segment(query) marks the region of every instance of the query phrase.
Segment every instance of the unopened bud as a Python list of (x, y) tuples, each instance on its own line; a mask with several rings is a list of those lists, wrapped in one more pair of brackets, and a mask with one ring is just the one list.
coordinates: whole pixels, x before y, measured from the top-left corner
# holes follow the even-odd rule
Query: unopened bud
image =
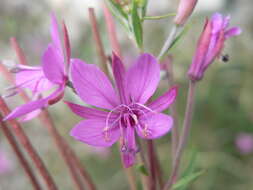
[(185, 23), (192, 13), (196, 5), (198, 0), (180, 0), (179, 6), (178, 7), (177, 14), (174, 20), (174, 23), (177, 25), (184, 25)]

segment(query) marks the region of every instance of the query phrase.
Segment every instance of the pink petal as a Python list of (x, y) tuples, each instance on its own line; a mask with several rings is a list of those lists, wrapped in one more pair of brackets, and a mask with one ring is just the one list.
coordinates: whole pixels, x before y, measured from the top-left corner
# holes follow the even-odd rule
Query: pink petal
[(43, 71), (41, 67), (31, 67), (25, 66), (27, 67), (26, 69), (22, 69), (16, 73), (15, 80), (16, 86), (22, 88), (26, 88), (30, 89), (33, 93), (39, 93), (50, 89), (56, 84), (51, 83), (44, 75)]
[(42, 57), (42, 62), (43, 70), (45, 75), (48, 79), (49, 80), (54, 83), (61, 84), (63, 83), (65, 77), (64, 64), (64, 58), (60, 53), (58, 49), (51, 44), (49, 44), (48, 48), (47, 48)]
[(87, 144), (94, 146), (108, 147), (115, 143), (119, 138), (120, 136), (120, 132), (118, 127), (114, 127), (114, 128), (108, 131), (108, 138), (106, 138), (104, 130), (105, 128), (105, 121), (98, 120), (94, 120), (88, 119), (90, 120), (84, 120), (82, 121), (78, 124), (71, 130), (70, 135), (74, 137), (76, 139)]
[(19, 121), (21, 122), (25, 122), (30, 120), (36, 117), (41, 113), (41, 109), (36, 109), (38, 110), (35, 110), (25, 115), (21, 118), (20, 119)]
[(23, 105), (17, 107), (9, 114), (4, 118), (4, 120), (8, 120), (16, 118), (22, 116), (31, 112), (38, 109), (42, 108), (47, 105), (47, 100), (48, 102), (47, 98), (43, 98), (45, 99), (35, 100), (37, 101), (32, 101)]
[(59, 50), (61, 55), (63, 55), (63, 53), (60, 37), (59, 29), (56, 17), (54, 13), (51, 13), (51, 29), (50, 27), (51, 38), (54, 46)]
[(112, 65), (113, 73), (115, 80), (116, 85), (118, 90), (119, 96), (122, 103), (126, 104), (127, 102), (126, 90), (125, 85), (125, 70), (124, 66), (121, 61), (119, 57), (115, 54), (113, 53)]
[(176, 99), (178, 92), (178, 87), (173, 87), (170, 89), (164, 94), (154, 101), (149, 104), (148, 103), (148, 107), (152, 110), (157, 112), (161, 112), (169, 107)]
[[(123, 162), (125, 167), (127, 168), (132, 166), (133, 165), (135, 161), (135, 157), (137, 150), (137, 148), (135, 138), (135, 130), (130, 126), (128, 126), (125, 131), (126, 135), (125, 135), (123, 140), (125, 140), (125, 147), (123, 144), (123, 148), (121, 148)], [(125, 149), (125, 150), (123, 149), (124, 147)]]
[(231, 28), (225, 32), (225, 37), (228, 38), (234, 36), (240, 35), (242, 31), (239, 27), (233, 27)]
[(83, 106), (69, 102), (65, 101), (65, 102), (72, 111), (73, 112), (81, 117), (88, 119), (100, 119), (105, 120), (109, 112), (107, 112), (96, 109)]
[(173, 121), (172, 117), (165, 114), (153, 114), (146, 117), (143, 116), (140, 120), (140, 126), (137, 127), (137, 132), (140, 137), (146, 139), (153, 139), (158, 138), (164, 135), (171, 130), (171, 129), (173, 125)]
[(152, 96), (156, 89), (158, 85), (160, 77), (160, 67), (156, 58), (149, 54), (145, 53), (140, 56), (135, 64), (128, 70), (127, 75), (127, 88), (130, 94), (130, 98), (134, 101), (143, 104)]
[(71, 73), (74, 87), (81, 99), (85, 102), (91, 105), (107, 109), (111, 109), (117, 106), (119, 103), (118, 97), (115, 92), (113, 88), (111, 83), (107, 77), (96, 65), (92, 64), (87, 64), (81, 60), (77, 59), (72, 59), (71, 62)]

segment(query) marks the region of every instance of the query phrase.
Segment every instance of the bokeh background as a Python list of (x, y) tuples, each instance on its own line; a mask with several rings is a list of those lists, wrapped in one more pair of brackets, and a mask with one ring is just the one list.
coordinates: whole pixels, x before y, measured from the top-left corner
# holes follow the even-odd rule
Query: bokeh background
[[(187, 78), (186, 73), (192, 58), (198, 37), (202, 29), (205, 18), (209, 16), (214, 12), (220, 12), (231, 16), (231, 24), (241, 27), (243, 31), (241, 35), (228, 41), (224, 50), (224, 54), (229, 54), (230, 59), (227, 63), (217, 60), (206, 73), (205, 79), (199, 83), (197, 91), (197, 98), (191, 135), (187, 149), (184, 155), (183, 166), (182, 170), (189, 164), (192, 153), (197, 151), (196, 169), (203, 169), (207, 171), (197, 180), (193, 183), (189, 189), (200, 190), (248, 190), (253, 189), (253, 94), (253, 66), (252, 62), (253, 54), (253, 19), (252, 12), (253, 2), (249, 0), (199, 0), (199, 4), (189, 22), (191, 26), (187, 33), (170, 53), (173, 57), (175, 81), (180, 87), (179, 94), (176, 105), (179, 113), (179, 121), (181, 126), (184, 112), (187, 89)], [(30, 65), (38, 65), (43, 51), (49, 42), (50, 13), (54, 11), (59, 19), (64, 19), (69, 30), (73, 56), (83, 59), (90, 63), (95, 63), (99, 61), (95, 49), (87, 8), (94, 7), (99, 21), (99, 28), (107, 55), (111, 54), (111, 49), (103, 17), (101, 6), (102, 0), (75, 0), (71, 1), (63, 0), (28, 1), (24, 0), (15, 1), (1, 0), (0, 7), (0, 60), (17, 60), (15, 54), (9, 43), (10, 37), (15, 36), (23, 49)], [(70, 130), (81, 118), (75, 116), (63, 103), (59, 103), (49, 109), (52, 114), (58, 129), (76, 151), (87, 169), (97, 183), (98, 189), (113, 190), (127, 190), (128, 186), (124, 175), (116, 145), (110, 149), (94, 148), (76, 141), (68, 135)], [(72, 182), (65, 166), (43, 124), (35, 119), (24, 124), (24, 128), (55, 179), (61, 190), (67, 190), (71, 189)], [(0, 131), (0, 190), (31, 190), (29, 183), (5, 138)], [(172, 18), (155, 21), (146, 21), (144, 25), (144, 50), (157, 55), (172, 26)], [(155, 142), (164, 171), (165, 177), (169, 175), (171, 159), (171, 136), (169, 134)], [(148, 15), (160, 15), (175, 11), (178, 3), (176, 0), (151, 0), (148, 9)], [(117, 24), (118, 35), (126, 62), (133, 59), (139, 54), (134, 44), (128, 38), (121, 26)], [(12, 108), (23, 102), (17, 95), (6, 100)], [(0, 94), (5, 94), (5, 88), (10, 85), (0, 74)], [(167, 81), (164, 77), (161, 82), (158, 94), (165, 91), (168, 87)], [(68, 89), (65, 99), (81, 103)], [(134, 169), (136, 172), (138, 180), (138, 171)]]

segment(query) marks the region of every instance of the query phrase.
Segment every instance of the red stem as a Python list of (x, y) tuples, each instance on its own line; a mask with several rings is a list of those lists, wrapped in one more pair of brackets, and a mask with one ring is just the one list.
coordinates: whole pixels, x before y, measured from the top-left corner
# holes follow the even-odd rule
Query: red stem
[(152, 140), (148, 140), (147, 143), (149, 163), (149, 169), (150, 167), (149, 172), (150, 170), (149, 175), (149, 190), (156, 190), (156, 171), (155, 164), (154, 149), (154, 145)]
[[(26, 135), (21, 126), (16, 120), (10, 120), (9, 122), (12, 127), (13, 127), (13, 131), (20, 142), (23, 146), (24, 148), (30, 156), (35, 165), (39, 171), (49, 190), (57, 190), (55, 183), (50, 175), (43, 162), (34, 148), (31, 143), (29, 139)], [(10, 112), (10, 110), (4, 100), (0, 96), (0, 108), (3, 114), (4, 115), (8, 115)]]
[(33, 171), (31, 166), (29, 164), (19, 147), (17, 142), (16, 141), (16, 140), (12, 134), (11, 130), (8, 127), (5, 122), (2, 121), (3, 118), (1, 114), (0, 115), (0, 120), (1, 128), (8, 141), (22, 166), (33, 187), (35, 190), (39, 190), (43, 189), (41, 188), (39, 183)]
[(101, 38), (100, 36), (98, 27), (96, 17), (94, 10), (94, 8), (89, 8), (89, 15), (91, 26), (93, 32), (93, 36), (94, 38), (97, 51), (97, 52), (99, 56), (102, 70), (108, 75), (109, 73), (107, 67), (107, 58), (105, 54)]
[(74, 183), (76, 187), (76, 189), (83, 190), (84, 188), (82, 183), (80, 179), (79, 178), (77, 171), (76, 172), (75, 167), (72, 163), (72, 161), (70, 156), (68, 153), (66, 148), (62, 142), (62, 138), (54, 125), (54, 124), (47, 110), (43, 110), (41, 114), (41, 120), (43, 124), (47, 127), (48, 131), (53, 138), (54, 142), (55, 143), (58, 150), (62, 156), (70, 172), (70, 174)]

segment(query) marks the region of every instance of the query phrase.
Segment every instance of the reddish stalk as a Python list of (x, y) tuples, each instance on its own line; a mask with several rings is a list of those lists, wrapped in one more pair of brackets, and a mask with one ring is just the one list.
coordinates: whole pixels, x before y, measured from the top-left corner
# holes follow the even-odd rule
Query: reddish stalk
[(2, 115), (0, 113), (0, 122), (1, 128), (9, 143), (17, 157), (26, 174), (30, 181), (32, 185), (34, 190), (39, 190), (43, 189), (41, 188), (39, 183), (32, 169), (32, 168), (29, 163), (26, 159), (19, 147), (17, 142), (16, 141), (16, 140), (12, 134), (11, 130), (8, 127), (5, 122), (2, 121), (3, 119)]
[(155, 165), (156, 165), (155, 161), (154, 152), (154, 145), (152, 140), (147, 140), (148, 153), (149, 163), (149, 190), (156, 190), (156, 170)]
[(42, 123), (46, 126), (48, 131), (53, 138), (54, 142), (55, 143), (58, 150), (62, 156), (70, 172), (70, 174), (74, 183), (76, 187), (76, 189), (82, 190), (84, 189), (83, 185), (75, 168), (75, 165), (72, 164), (72, 160), (65, 145), (62, 141), (63, 138), (62, 138), (54, 125), (54, 124), (47, 110), (43, 110), (41, 114), (41, 119)]
[(154, 150), (154, 157), (155, 167), (157, 179), (159, 186), (159, 187), (161, 190), (164, 184), (163, 176), (163, 172), (161, 168), (160, 162), (159, 162), (156, 150)]
[(104, 3), (103, 4), (103, 10), (106, 23), (107, 28), (107, 32), (109, 36), (110, 41), (112, 48), (113, 52), (115, 52), (119, 57), (123, 57), (122, 56), (120, 49), (120, 46), (118, 41), (115, 27), (112, 16), (110, 12)]
[(100, 65), (102, 69), (107, 75), (109, 74), (107, 66), (107, 58), (105, 54), (101, 38), (99, 32), (97, 21), (95, 13), (94, 8), (89, 8), (89, 17), (91, 25), (91, 26), (93, 33), (93, 37), (95, 42), (97, 53), (100, 59)]
[[(57, 190), (55, 183), (50, 175), (43, 162), (34, 148), (31, 143), (29, 139), (26, 135), (21, 126), (16, 120), (10, 120), (9, 122), (13, 129), (13, 131), (18, 139), (31, 158), (42, 177), (47, 186), (49, 190)], [(0, 96), (0, 108), (4, 116), (10, 113), (10, 110), (4, 100)]]
[(17, 41), (16, 42), (16, 38), (12, 37), (13, 38), (10, 38), (11, 45), (12, 47), (15, 51), (17, 56), (20, 63), (20, 64), (24, 64), (25, 65), (27, 63), (26, 58), (24, 53), (20, 47)]
[[(171, 114), (174, 119), (174, 124), (172, 130), (172, 165), (174, 165), (174, 157), (176, 154), (177, 147), (179, 139), (178, 115), (176, 107), (176, 102), (173, 104), (172, 104), (170, 108)], [(167, 59), (168, 59), (168, 64), (165, 66), (167, 66), (166, 71), (168, 82), (169, 86), (171, 87), (173, 86), (175, 82), (174, 81), (174, 77), (173, 68), (172, 57), (169, 56)]]
[(172, 189), (173, 184), (175, 184), (177, 179), (177, 175), (179, 170), (180, 163), (182, 158), (183, 151), (186, 145), (188, 137), (190, 132), (191, 124), (193, 113), (194, 103), (195, 99), (196, 83), (190, 80), (188, 94), (187, 99), (187, 103), (186, 108), (184, 121), (183, 126), (182, 135), (181, 135), (177, 149), (177, 150), (174, 163), (170, 177), (165, 185), (164, 190), (168, 190)]

